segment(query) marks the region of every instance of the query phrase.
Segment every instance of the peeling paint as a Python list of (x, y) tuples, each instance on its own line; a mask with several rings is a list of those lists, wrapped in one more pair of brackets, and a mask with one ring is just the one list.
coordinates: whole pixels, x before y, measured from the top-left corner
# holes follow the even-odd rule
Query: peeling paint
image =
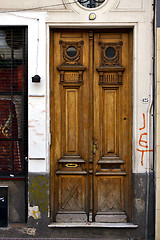
[[(39, 206), (39, 210), (42, 214), (43, 213), (47, 211), (48, 211), (48, 190), (49, 186), (48, 185), (48, 181), (46, 177), (44, 176), (37, 176), (31, 180), (30, 193), (30, 205), (35, 206)], [(38, 211), (38, 209), (37, 209), (34, 211)]]
[(39, 207), (37, 206), (30, 207), (29, 205), (28, 211), (28, 215), (30, 218), (30, 216), (37, 220), (38, 219), (42, 218), (41, 217), (41, 214), (39, 210)]
[(139, 213), (142, 213), (144, 211), (145, 207), (145, 201), (143, 199), (139, 198), (135, 199), (135, 207)]
[(27, 228), (24, 227), (22, 228), (17, 228), (17, 231), (25, 234), (28, 232), (28, 228), (26, 227)]
[(34, 128), (36, 126), (32, 125), (28, 125), (29, 128)]
[(41, 113), (46, 113), (46, 110), (42, 110)]
[[(42, 133), (36, 133), (36, 135), (39, 136), (44, 136), (44, 134)], [(36, 132), (36, 130), (34, 131)]]
[(27, 230), (27, 234), (30, 235), (35, 236), (36, 230), (35, 228), (28, 228)]

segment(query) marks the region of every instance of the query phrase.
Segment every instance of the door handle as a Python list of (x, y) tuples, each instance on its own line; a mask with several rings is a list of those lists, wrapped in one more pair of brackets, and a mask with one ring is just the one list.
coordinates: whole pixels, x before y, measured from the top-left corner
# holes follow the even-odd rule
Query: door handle
[(98, 148), (97, 144), (94, 143), (93, 146), (93, 156), (97, 155), (96, 154), (97, 148)]

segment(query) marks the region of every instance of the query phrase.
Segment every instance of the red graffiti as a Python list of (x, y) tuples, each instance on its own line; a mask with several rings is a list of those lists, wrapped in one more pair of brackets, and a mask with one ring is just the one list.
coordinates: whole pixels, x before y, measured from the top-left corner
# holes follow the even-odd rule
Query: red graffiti
[[(142, 147), (148, 148), (147, 141), (143, 140), (142, 139), (143, 136), (147, 136), (147, 133), (142, 133), (140, 136), (139, 141), (139, 145)], [(147, 145), (142, 145), (142, 143), (145, 143)]]
[[(143, 148), (142, 149), (138, 149), (136, 150), (142, 153), (141, 158), (141, 166), (143, 166), (143, 161), (144, 153), (147, 152), (153, 152), (153, 150), (148, 149), (147, 141), (143, 138), (146, 136), (147, 138), (147, 134), (146, 132), (142, 132), (144, 133), (140, 134), (139, 141), (139, 146)], [(138, 129), (140, 130), (140, 131), (144, 129), (145, 129), (145, 115), (143, 112), (143, 127)]]
[(145, 129), (145, 114), (143, 112), (143, 127), (141, 128), (138, 129), (141, 130)]

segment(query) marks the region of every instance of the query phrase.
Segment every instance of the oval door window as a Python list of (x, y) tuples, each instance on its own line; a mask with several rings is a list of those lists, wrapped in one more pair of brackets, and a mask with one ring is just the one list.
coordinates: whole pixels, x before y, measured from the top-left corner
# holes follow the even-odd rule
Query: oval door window
[(104, 2), (106, 1), (104, 0), (78, 0), (79, 3), (83, 6), (89, 8), (94, 8), (98, 7)]
[(116, 52), (115, 48), (111, 47), (108, 47), (105, 52), (105, 56), (110, 59), (115, 57), (116, 53)]
[(71, 58), (75, 57), (77, 55), (77, 51), (75, 47), (71, 46), (69, 46), (66, 51), (67, 52), (67, 56)]

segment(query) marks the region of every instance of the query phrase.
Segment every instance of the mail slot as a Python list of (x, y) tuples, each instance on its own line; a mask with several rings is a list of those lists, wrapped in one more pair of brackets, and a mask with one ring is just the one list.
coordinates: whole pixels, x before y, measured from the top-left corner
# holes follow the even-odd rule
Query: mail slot
[(0, 186), (0, 227), (7, 227), (8, 223), (8, 187)]

